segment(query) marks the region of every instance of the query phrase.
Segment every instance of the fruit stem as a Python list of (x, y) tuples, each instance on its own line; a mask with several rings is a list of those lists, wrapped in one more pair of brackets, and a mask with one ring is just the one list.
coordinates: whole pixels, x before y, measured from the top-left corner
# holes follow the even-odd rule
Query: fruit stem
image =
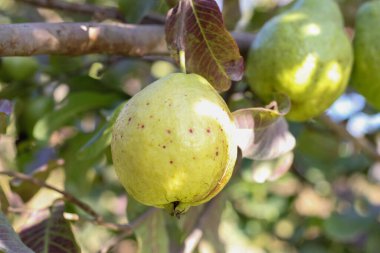
[(179, 58), (181, 71), (186, 74), (186, 67), (185, 56), (185, 52), (184, 50), (180, 50), (179, 53)]

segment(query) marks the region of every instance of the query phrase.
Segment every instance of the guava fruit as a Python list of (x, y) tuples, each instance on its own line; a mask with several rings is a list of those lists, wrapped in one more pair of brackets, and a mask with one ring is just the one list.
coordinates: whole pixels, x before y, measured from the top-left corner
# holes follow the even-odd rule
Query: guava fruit
[(34, 75), (38, 68), (38, 64), (37, 60), (33, 57), (25, 57), (13, 56), (11, 57), (2, 57), (1, 68), (2, 70), (8, 78), (12, 80), (21, 81), (26, 80), (30, 78)]
[(351, 44), (345, 33), (341, 13), (336, 3), (331, 0), (299, 0), (287, 11), (269, 20), (258, 33), (252, 44), (249, 52), (246, 73), (249, 83), (256, 95), (266, 102), (270, 101), (275, 93), (281, 93), (287, 95), (291, 102), (291, 109), (287, 116), (288, 119), (296, 121), (304, 121), (319, 115), (329, 107), (345, 90), (352, 67), (353, 55)]
[(143, 204), (167, 209), (172, 214), (177, 216), (185, 211), (191, 206), (199, 205), (213, 198), (225, 185), (230, 179), (237, 156), (237, 146), (233, 137), (235, 129), (233, 118), (226, 104), (214, 88), (201, 76), (194, 74), (187, 74), (175, 73), (154, 82), (130, 99), (119, 115), (114, 126), (111, 147), (113, 161), (117, 176), (130, 195)]
[(359, 9), (356, 18), (354, 44), (354, 53), (355, 59), (350, 84), (367, 99), (367, 102), (380, 111), (380, 1), (373, 1), (363, 4)]

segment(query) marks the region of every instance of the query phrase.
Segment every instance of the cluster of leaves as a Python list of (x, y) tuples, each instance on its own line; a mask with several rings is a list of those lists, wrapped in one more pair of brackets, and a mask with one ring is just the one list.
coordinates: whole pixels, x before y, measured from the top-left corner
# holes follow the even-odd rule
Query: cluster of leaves
[[(38, 68), (20, 75), (29, 65), (16, 65), (15, 70), (10, 72), (3, 68), (9, 59), (3, 58), (0, 73), (0, 171), (8, 170), (21, 172), (71, 193), (94, 208), (103, 218), (119, 223), (137, 221), (139, 217), (145, 217), (132, 233), (124, 233), (121, 237), (110, 230), (91, 221), (89, 215), (70, 201), (61, 202), (62, 195), (30, 182), (0, 176), (0, 252), (69, 252), (134, 252), (179, 252), (185, 246), (189, 249), (196, 247), (197, 252), (288, 252), (315, 253), (334, 252), (338, 253), (359, 252), (373, 253), (378, 252), (380, 235), (378, 228), (379, 205), (378, 164), (373, 164), (350, 143), (340, 139), (319, 121), (288, 125), (297, 140), (297, 146), (294, 152), (269, 161), (243, 159), (234, 177), (222, 194), (210, 203), (192, 209), (179, 221), (161, 211), (149, 212), (146, 217), (147, 208), (126, 197), (124, 190), (115, 178), (109, 148), (112, 124), (123, 103), (152, 81), (174, 71), (178, 71), (174, 65), (162, 60), (129, 59), (111, 56), (94, 55), (78, 57), (48, 56), (30, 57), (38, 63)], [(128, 22), (137, 23), (143, 21), (148, 13), (164, 15), (177, 1), (128, 0), (110, 1), (97, 0), (98, 5), (112, 4), (120, 9)], [(31, 7), (5, 1), (0, 17), (1, 22), (20, 22), (43, 21), (51, 15), (69, 21), (83, 21), (89, 18), (60, 12), (42, 13)], [(258, 105), (244, 78), (223, 94), (230, 108), (244, 115), (244, 109)], [(279, 8), (278, 1), (259, 1), (254, 14), (243, 28), (254, 32), (272, 15), (287, 7)], [(236, 28), (240, 15), (239, 0), (225, 0), (223, 12), (226, 26), (231, 30)], [(224, 59), (226, 68), (217, 70), (222, 78), (241, 80), (241, 76), (233, 76), (234, 70), (241, 68), (241, 59), (231, 52), (232, 58)], [(202, 236), (198, 245), (191, 245), (192, 239)], [(229, 82), (222, 82), (221, 90), (228, 90)], [(280, 120), (273, 131), (285, 128)], [(272, 155), (254, 152), (260, 158)], [(270, 109), (269, 115), (279, 113)], [(291, 171), (279, 179), (290, 167)], [(256, 112), (260, 117), (268, 114)], [(244, 117), (239, 123), (245, 124)], [(263, 150), (259, 145), (255, 150)], [(375, 134), (368, 137), (375, 139)]]

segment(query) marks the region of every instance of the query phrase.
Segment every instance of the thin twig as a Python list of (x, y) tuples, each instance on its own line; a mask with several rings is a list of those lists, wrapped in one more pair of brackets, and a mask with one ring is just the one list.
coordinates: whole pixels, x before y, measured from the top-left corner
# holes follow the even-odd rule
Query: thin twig
[(112, 7), (99, 6), (87, 3), (81, 3), (69, 2), (57, 0), (15, 0), (21, 2), (38, 7), (42, 7), (44, 8), (60, 10), (70, 12), (85, 14), (93, 16), (98, 20), (112, 19), (121, 21), (125, 21), (123, 14), (119, 10), (118, 8)]
[(130, 224), (125, 224), (125, 225), (113, 223), (108, 222), (104, 221), (103, 217), (99, 214), (87, 204), (83, 202), (71, 194), (65, 191), (59, 189), (45, 182), (31, 176), (21, 173), (13, 171), (0, 171), (0, 175), (6, 175), (10, 177), (29, 182), (35, 185), (46, 188), (61, 194), (66, 200), (74, 204), (92, 217), (91, 221), (97, 224), (112, 230), (119, 231), (125, 231), (129, 232), (133, 230)]
[(325, 114), (324, 113), (321, 117), (320, 115), (320, 120), (328, 127), (342, 138), (346, 139), (352, 142), (357, 149), (361, 150), (367, 154), (370, 158), (376, 161), (380, 161), (380, 154), (377, 152), (375, 147), (365, 138), (357, 138), (351, 135), (344, 126), (341, 125), (334, 122), (330, 117)]

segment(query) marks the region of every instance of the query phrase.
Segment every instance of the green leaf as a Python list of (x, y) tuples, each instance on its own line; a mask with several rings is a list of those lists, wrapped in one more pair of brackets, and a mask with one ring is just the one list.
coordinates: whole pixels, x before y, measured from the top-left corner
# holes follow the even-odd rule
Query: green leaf
[(163, 210), (159, 210), (152, 215), (144, 221), (144, 224), (137, 228), (135, 232), (137, 236), (139, 245), (139, 252), (144, 253), (149, 253), (153, 252), (158, 253), (165, 253), (169, 252), (169, 239), (166, 228), (164, 216), (165, 214)]
[(0, 210), (0, 252), (9, 253), (33, 253), (33, 252), (30, 248), (26, 247), (15, 232), (2, 212)]
[(9, 201), (8, 201), (7, 197), (2, 188), (1, 181), (0, 182), (0, 212), (2, 212), (6, 213), (8, 209), (9, 205)]
[[(193, 207), (188, 212), (181, 221), (183, 230), (187, 234), (186, 239), (192, 238), (196, 238), (201, 230), (202, 240), (207, 241), (212, 249), (213, 247), (213, 252), (225, 252), (224, 244), (219, 236), (218, 232), (226, 202), (226, 195), (222, 193), (204, 205)], [(188, 250), (192, 248), (191, 242), (186, 245), (186, 250), (191, 251)]]
[(39, 253), (77, 253), (82, 252), (77, 244), (69, 222), (63, 218), (63, 214), (64, 210), (64, 206), (62, 202), (58, 202), (50, 208), (50, 212), (43, 217), (40, 221), (33, 225), (27, 228), (23, 229), (20, 233), (20, 237), (23, 242), (28, 246), (35, 251)]
[(224, 26), (223, 18), (218, 6), (214, 0), (181, 0), (178, 5), (169, 11), (165, 28), (166, 34), (166, 40), (170, 51), (173, 57), (179, 62), (179, 51), (184, 50), (185, 54), (187, 70), (205, 77), (218, 91), (224, 91), (229, 89), (231, 84), (231, 80), (236, 81), (241, 80), (244, 70), (244, 63), (238, 47), (233, 38)]
[(240, 5), (240, 1), (238, 0), (224, 0), (223, 3), (223, 15), (226, 27), (230, 30), (234, 30), (238, 21), (240, 20), (241, 16)]
[(155, 0), (138, 0), (140, 1), (132, 0), (119, 0), (118, 3), (120, 9), (124, 15), (127, 22), (130, 23), (139, 23), (146, 14), (155, 6), (157, 1)]
[(0, 134), (5, 134), (9, 123), (10, 115), (12, 111), (12, 105), (11, 101), (7, 100), (0, 99)]
[(59, 109), (49, 113), (40, 119), (36, 124), (34, 128), (33, 133), (34, 137), (38, 140), (47, 141), (50, 135), (53, 131), (58, 129), (62, 126), (68, 123), (73, 119), (78, 117), (78, 114), (91, 110), (109, 106), (118, 100), (118, 96), (111, 94), (103, 94), (92, 92), (78, 92), (69, 95), (63, 102), (61, 107)]
[(92, 158), (99, 155), (102, 152), (110, 145), (112, 137), (112, 132), (113, 126), (119, 114), (126, 104), (128, 102), (124, 102), (117, 107), (112, 114), (110, 120), (82, 147), (78, 153), (78, 158), (81, 159), (87, 158)]
[(348, 242), (356, 239), (364, 233), (369, 230), (372, 224), (376, 223), (376, 218), (372, 217), (363, 217), (358, 215), (358, 214), (351, 212), (340, 214), (336, 213), (332, 215), (326, 220), (324, 222), (324, 229), (327, 236), (334, 240)]

